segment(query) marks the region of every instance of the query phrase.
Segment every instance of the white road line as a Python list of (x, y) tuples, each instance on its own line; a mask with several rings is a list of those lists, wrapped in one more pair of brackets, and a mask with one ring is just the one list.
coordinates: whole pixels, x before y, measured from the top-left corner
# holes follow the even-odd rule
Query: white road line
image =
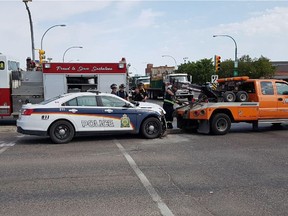
[(152, 199), (157, 205), (160, 211), (163, 216), (174, 216), (174, 215), (170, 209), (168, 207), (162, 200), (161, 198), (156, 191), (147, 178), (144, 174), (139, 168), (136, 163), (133, 159), (127, 152), (123, 146), (116, 140), (114, 140), (114, 142), (117, 146), (128, 162), (130, 166), (134, 171), (142, 183), (143, 185), (150, 195)]
[(1, 141), (0, 148), (0, 154), (1, 154), (7, 150), (9, 148), (15, 145), (15, 143), (14, 142), (6, 143)]
[(0, 149), (0, 154), (1, 154), (9, 148), (10, 147), (5, 147)]
[(13, 143), (4, 143), (0, 144), (0, 148), (5, 147), (11, 147), (15, 145), (15, 143), (11, 142)]

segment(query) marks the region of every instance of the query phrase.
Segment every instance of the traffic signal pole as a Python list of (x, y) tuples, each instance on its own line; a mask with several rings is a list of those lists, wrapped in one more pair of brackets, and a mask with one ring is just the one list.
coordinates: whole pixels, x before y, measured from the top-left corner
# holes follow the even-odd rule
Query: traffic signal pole
[(233, 40), (233, 41), (235, 45), (235, 54), (234, 69), (233, 76), (238, 76), (238, 66), (237, 51), (237, 44), (234, 38), (229, 35), (213, 35), (213, 37), (223, 36), (224, 37), (228, 37)]

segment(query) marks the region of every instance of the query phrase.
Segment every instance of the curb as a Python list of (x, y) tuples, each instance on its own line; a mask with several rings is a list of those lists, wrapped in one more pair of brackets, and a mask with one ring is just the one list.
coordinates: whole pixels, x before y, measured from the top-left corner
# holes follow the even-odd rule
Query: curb
[(4, 126), (0, 125), (0, 133), (15, 132), (17, 131), (17, 127), (15, 126)]

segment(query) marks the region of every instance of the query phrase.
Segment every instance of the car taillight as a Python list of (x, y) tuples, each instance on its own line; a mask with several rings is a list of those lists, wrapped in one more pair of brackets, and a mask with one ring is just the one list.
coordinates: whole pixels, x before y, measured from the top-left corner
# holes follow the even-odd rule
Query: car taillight
[(31, 115), (32, 114), (34, 110), (32, 109), (25, 109), (22, 111), (22, 115)]

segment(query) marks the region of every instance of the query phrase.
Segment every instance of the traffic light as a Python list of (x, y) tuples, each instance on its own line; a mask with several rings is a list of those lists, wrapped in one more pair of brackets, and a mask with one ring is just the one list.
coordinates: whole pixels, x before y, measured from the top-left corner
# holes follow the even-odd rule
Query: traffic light
[(40, 64), (42, 64), (46, 57), (45, 56), (45, 51), (41, 49), (39, 51), (39, 58)]
[(220, 71), (221, 57), (222, 56), (216, 55), (215, 56), (215, 60), (214, 58), (215, 65), (215, 69), (216, 73)]

